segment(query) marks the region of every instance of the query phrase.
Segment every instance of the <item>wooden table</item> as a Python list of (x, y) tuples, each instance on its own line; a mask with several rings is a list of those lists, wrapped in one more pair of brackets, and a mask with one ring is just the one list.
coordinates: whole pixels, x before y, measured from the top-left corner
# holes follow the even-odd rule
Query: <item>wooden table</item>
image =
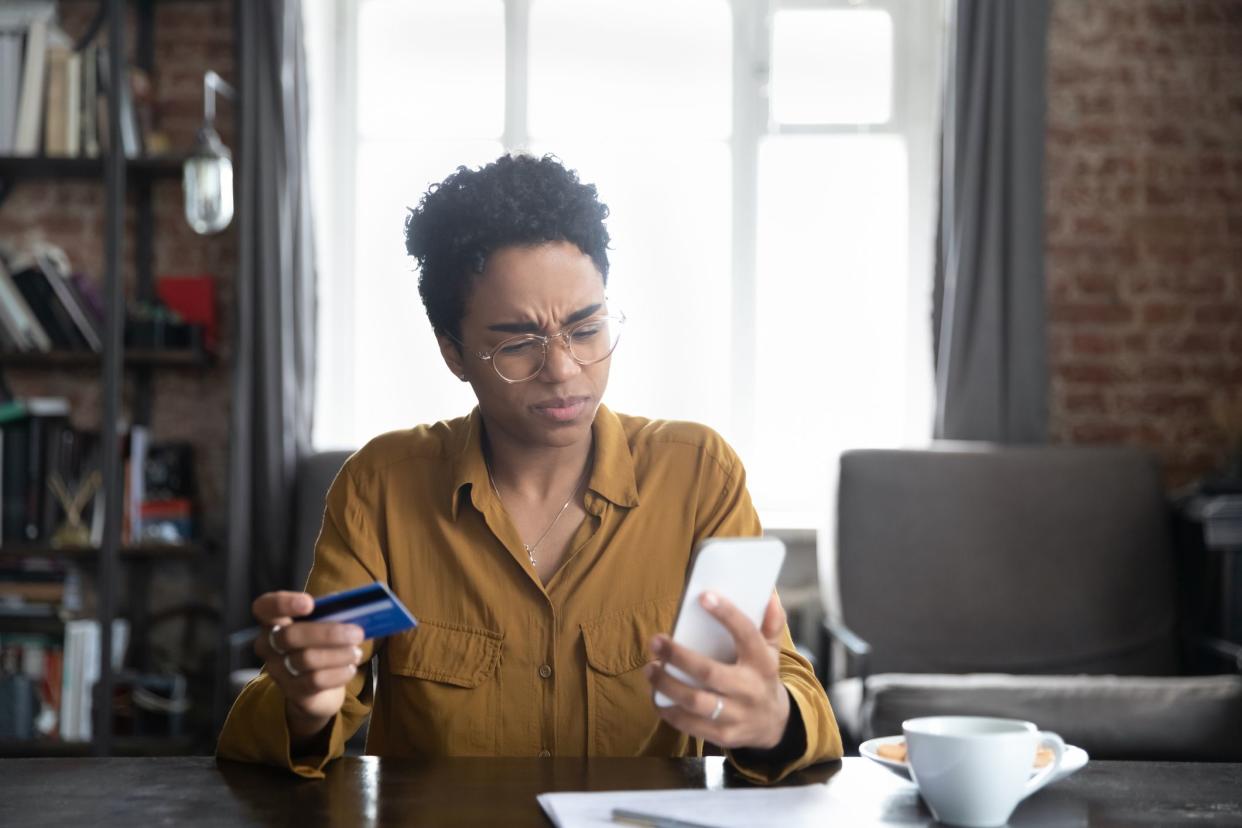
[[(465, 825), (550, 826), (534, 796), (547, 791), (671, 788), (716, 788), (742, 785), (717, 757), (703, 760), (621, 759), (444, 759), (419, 762), (348, 757), (331, 765), (325, 781), (304, 781), (272, 768), (218, 762), (208, 757), (57, 759), (0, 759), (0, 826), (38, 826), (277, 825), (288, 826)], [(1072, 777), (1042, 791), (1021, 805), (1010, 823), (1014, 826), (1242, 825), (1242, 764), (1093, 762)], [(873, 825), (927, 826), (933, 823), (913, 786), (864, 759), (852, 758), (807, 770), (791, 779), (794, 784), (826, 783), (861, 806)]]

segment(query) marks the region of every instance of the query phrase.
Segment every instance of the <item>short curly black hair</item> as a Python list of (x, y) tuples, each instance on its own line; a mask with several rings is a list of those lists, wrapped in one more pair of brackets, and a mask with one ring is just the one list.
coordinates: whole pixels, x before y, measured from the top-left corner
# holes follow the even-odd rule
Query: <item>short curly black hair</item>
[(606, 283), (609, 269), (607, 250), (610, 239), (605, 223), (609, 208), (599, 200), (595, 185), (585, 184), (555, 156), (506, 155), (475, 170), (461, 166), (441, 183), (431, 187), (405, 219), (406, 251), (416, 259), (420, 272), (418, 289), (435, 333), (457, 337), (475, 276), (483, 271), (488, 255), (502, 248), (560, 241), (571, 242), (592, 259)]

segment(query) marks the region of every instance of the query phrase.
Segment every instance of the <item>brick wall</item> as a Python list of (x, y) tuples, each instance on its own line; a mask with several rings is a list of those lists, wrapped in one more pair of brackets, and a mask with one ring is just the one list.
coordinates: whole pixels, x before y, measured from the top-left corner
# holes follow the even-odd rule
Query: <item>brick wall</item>
[[(233, 280), (237, 254), (235, 226), (214, 237), (195, 236), (183, 219), (180, 180), (166, 180), (154, 184), (154, 275), (211, 274), (216, 278), (218, 307), (222, 315), (221, 352), (211, 368), (160, 370), (155, 372), (152, 423), (155, 440), (188, 441), (195, 446), (202, 522), (210, 538), (221, 539), (224, 526), (224, 491), (227, 463)], [(235, 82), (232, 0), (205, 2), (163, 3), (155, 5), (155, 104), (158, 126), (169, 135), (173, 153), (187, 151), (202, 120), (202, 73), (209, 67)], [(0, 239), (19, 243), (42, 238), (65, 248), (76, 269), (102, 280), (104, 249), (104, 185), (99, 181), (22, 181), (0, 207)], [(97, 373), (88, 369), (57, 371), (5, 368), (5, 377), (17, 395), (58, 395), (71, 399), (73, 421), (82, 427), (96, 428), (102, 416), (101, 387)], [(61, 24), (74, 37), (84, 32), (97, 3), (68, 0), (60, 4)], [(128, 296), (132, 298), (134, 201), (131, 191), (123, 258)], [(231, 105), (223, 100), (218, 106), (218, 122), (226, 142), (233, 146)], [(132, 24), (127, 44), (132, 49), (134, 41)], [(132, 383), (127, 383), (126, 400), (132, 395)]]
[(1138, 444), (1155, 448), (1164, 460), (1168, 483), (1176, 487), (1222, 462), (1228, 438), (1210, 412), (1214, 396), (1242, 392), (1242, 0), (1055, 0), (1049, 36), (1046, 206), (1052, 437), (1058, 442)]

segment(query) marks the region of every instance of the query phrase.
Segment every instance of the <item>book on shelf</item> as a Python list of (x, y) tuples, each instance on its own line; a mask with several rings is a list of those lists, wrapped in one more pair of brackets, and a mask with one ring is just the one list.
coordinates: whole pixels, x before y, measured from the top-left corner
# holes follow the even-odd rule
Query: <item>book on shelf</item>
[(11, 618), (57, 618), (78, 613), (82, 608), (82, 592), (80, 574), (76, 566), (62, 559), (33, 555), (0, 558), (0, 620)]
[[(102, 544), (105, 507), (101, 477), (101, 446), (98, 433), (74, 428), (69, 419), (69, 405), (64, 398), (23, 398), (0, 404), (0, 546), (23, 547), (65, 546), (98, 548)], [(120, 426), (123, 471), (121, 544), (189, 544), (195, 539), (193, 448), (181, 442), (154, 443), (147, 425)]]
[[(45, 69), (47, 32), (56, 14), (55, 3), (50, 0), (5, 0), (0, 6), (0, 155), (36, 154), (38, 150), (39, 133), (42, 128), (43, 78), (41, 73)], [(20, 134), (24, 151), (17, 149)]]
[(68, 276), (71, 287), (80, 302), (97, 326), (98, 330), (102, 331), (105, 317), (105, 302), (100, 285), (83, 272), (75, 271)]
[[(77, 569), (65, 563), (37, 557), (0, 559), (0, 722), (0, 739), (28, 740), (39, 739), (58, 739), (62, 691), (63, 618), (81, 610), (81, 585)], [(35, 631), (23, 628), (23, 623), (32, 620), (45, 622)]]
[(145, 467), (150, 444), (150, 432), (146, 426), (134, 425), (129, 429), (125, 466), (124, 500), (125, 508), (122, 525), (122, 538), (124, 543), (132, 543), (142, 537), (142, 522), (141, 507), (145, 499)]
[(71, 51), (66, 59), (67, 87), (65, 103), (66, 157), (77, 157), (81, 155), (82, 142), (81, 127), (82, 57), (80, 53)]
[(68, 258), (60, 248), (44, 242), (36, 242), (20, 254), (12, 255), (6, 262), (0, 257), (0, 322), (6, 350), (88, 350), (95, 353), (102, 352), (102, 319), (98, 316), (97, 303), (85, 296), (82, 281), (74, 278)]
[(25, 742), (37, 739), (59, 739), (59, 720), (63, 687), (61, 667), (63, 656), (63, 644), (61, 635), (0, 632), (0, 740)]
[(100, 90), (98, 98), (99, 104), (96, 109), (99, 126), (99, 138), (102, 149), (107, 150), (110, 133), (109, 123), (108, 97), (115, 92), (119, 94), (120, 102), (120, 130), (123, 153), (127, 158), (139, 158), (145, 153), (143, 134), (134, 103), (134, 96), (129, 75), (132, 70), (128, 70), (123, 82), (113, 85), (108, 47), (100, 45), (97, 49), (96, 71)]
[(100, 155), (99, 131), (97, 126), (98, 74), (98, 47), (92, 42), (81, 51), (81, 91), (79, 95), (79, 113), (80, 135), (79, 144), (82, 155), (89, 158), (94, 158)]
[[(108, 49), (96, 39), (79, 49), (57, 24), (56, 3), (43, 0), (4, 0), (0, 5), (0, 155), (97, 158), (109, 139), (107, 97), (114, 91), (109, 76)], [(123, 81), (114, 87), (120, 101), (123, 153), (130, 158), (140, 157), (148, 150), (167, 151), (167, 138), (153, 127), (152, 81), (143, 70), (126, 65)]]
[(36, 264), (31, 263), (24, 267), (15, 267), (11, 277), (56, 348), (62, 350), (88, 350), (87, 343), (52, 286), (51, 277)]
[(146, 454), (144, 465), (144, 494), (139, 506), (139, 542), (167, 544), (182, 544), (191, 542), (196, 536), (194, 513), (195, 482), (192, 445), (182, 442), (152, 443)]
[(70, 157), (69, 120), (70, 92), (70, 58), (73, 54), (73, 44), (66, 34), (56, 26), (52, 26), (47, 30), (45, 95), (42, 133), (44, 155), (51, 157)]
[(34, 249), (37, 262), (59, 304), (64, 307), (75, 328), (90, 350), (96, 353), (102, 352), (101, 320), (96, 319), (93, 312), (83, 301), (70, 279), (71, 269), (68, 258), (60, 248), (46, 244), (37, 244)]
[[(94, 688), (102, 673), (101, 623), (93, 617), (66, 621), (60, 633), (11, 633), (0, 629), (0, 739), (28, 741), (35, 740), (73, 742), (88, 742), (93, 736), (92, 715)], [(117, 673), (123, 666), (131, 628), (127, 619), (113, 619), (111, 669)]]
[(218, 340), (218, 320), (215, 295), (215, 278), (206, 274), (171, 274), (159, 276), (156, 281), (156, 291), (160, 300), (186, 323), (201, 326), (203, 331), (203, 345), (208, 352), (215, 352)]
[[(60, 737), (66, 741), (89, 741), (92, 737), (92, 691), (101, 674), (102, 658), (100, 647), (101, 624), (96, 619), (79, 619), (66, 622), (64, 637), (64, 659), (60, 721)], [(118, 672), (122, 667), (128, 642), (129, 624), (125, 619), (118, 618), (112, 621), (112, 648), (111, 669)]]
[(22, 57), (24, 37), (21, 31), (0, 26), (0, 86), (0, 155), (12, 155), (20, 100), (20, 87), (18, 82), (21, 76)]
[(7, 604), (43, 604), (60, 605), (65, 599), (65, 587), (64, 578), (53, 572), (43, 572), (9, 571), (0, 567), (0, 602)]
[(46, 484), (49, 469), (54, 469), (63, 462), (60, 453), (65, 442), (64, 431), (69, 428), (67, 419), (69, 411), (67, 399), (51, 397), (14, 400), (0, 406), (0, 543), (45, 543), (50, 541), (54, 523), (60, 513)]
[(186, 443), (153, 443), (149, 427), (135, 425), (129, 429), (125, 453), (124, 515), (122, 529), (122, 542), (126, 544), (163, 544), (174, 545), (191, 543), (195, 536), (193, 515), (194, 479), (192, 446)]
[(16, 350), (46, 352), (52, 350), (52, 341), (45, 331), (14, 281), (5, 261), (0, 256), (0, 327), (4, 328), (6, 341)]
[(44, 89), (47, 64), (47, 47), (48, 31), (54, 11), (54, 5), (48, 14), (37, 16), (30, 20), (26, 30), (23, 61), (20, 83), (20, 94), (12, 154), (20, 156), (32, 156), (38, 154), (43, 117)]

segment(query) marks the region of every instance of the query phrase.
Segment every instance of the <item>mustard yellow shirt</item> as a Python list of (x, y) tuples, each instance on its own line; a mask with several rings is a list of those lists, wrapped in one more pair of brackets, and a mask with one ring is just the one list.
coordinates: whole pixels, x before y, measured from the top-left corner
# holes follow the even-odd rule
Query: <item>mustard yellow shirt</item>
[[(510, 756), (701, 756), (703, 745), (659, 720), (641, 667), (649, 660), (647, 644), (656, 632), (671, 632), (693, 548), (703, 537), (760, 535), (760, 524), (747, 492), (743, 466), (725, 440), (704, 425), (621, 416), (601, 405), (593, 427), (595, 461), (585, 495), (586, 517), (577, 530), (563, 564), (545, 586), (540, 582), (507, 515), (487, 482), (479, 414), (379, 436), (349, 459), (331, 487), (306, 591), (318, 595), (385, 580), (420, 622), (416, 629), (363, 645), (368, 658), (378, 653), (374, 695), (370, 668), (361, 668), (348, 687), (344, 707), (333, 723), (326, 756), (291, 756), (282, 690), (264, 672), (246, 686), (233, 706), (217, 744), (220, 757), (285, 766), (303, 776), (318, 777), (370, 713), (366, 753), (384, 756), (487, 755)], [(782, 679), (792, 698), (791, 716), (801, 716), (806, 736), (803, 754), (773, 767), (726, 754), (737, 769), (755, 781), (772, 781), (812, 763), (842, 756), (841, 740), (828, 700), (808, 663), (796, 652), (786, 627), (780, 658)]]

